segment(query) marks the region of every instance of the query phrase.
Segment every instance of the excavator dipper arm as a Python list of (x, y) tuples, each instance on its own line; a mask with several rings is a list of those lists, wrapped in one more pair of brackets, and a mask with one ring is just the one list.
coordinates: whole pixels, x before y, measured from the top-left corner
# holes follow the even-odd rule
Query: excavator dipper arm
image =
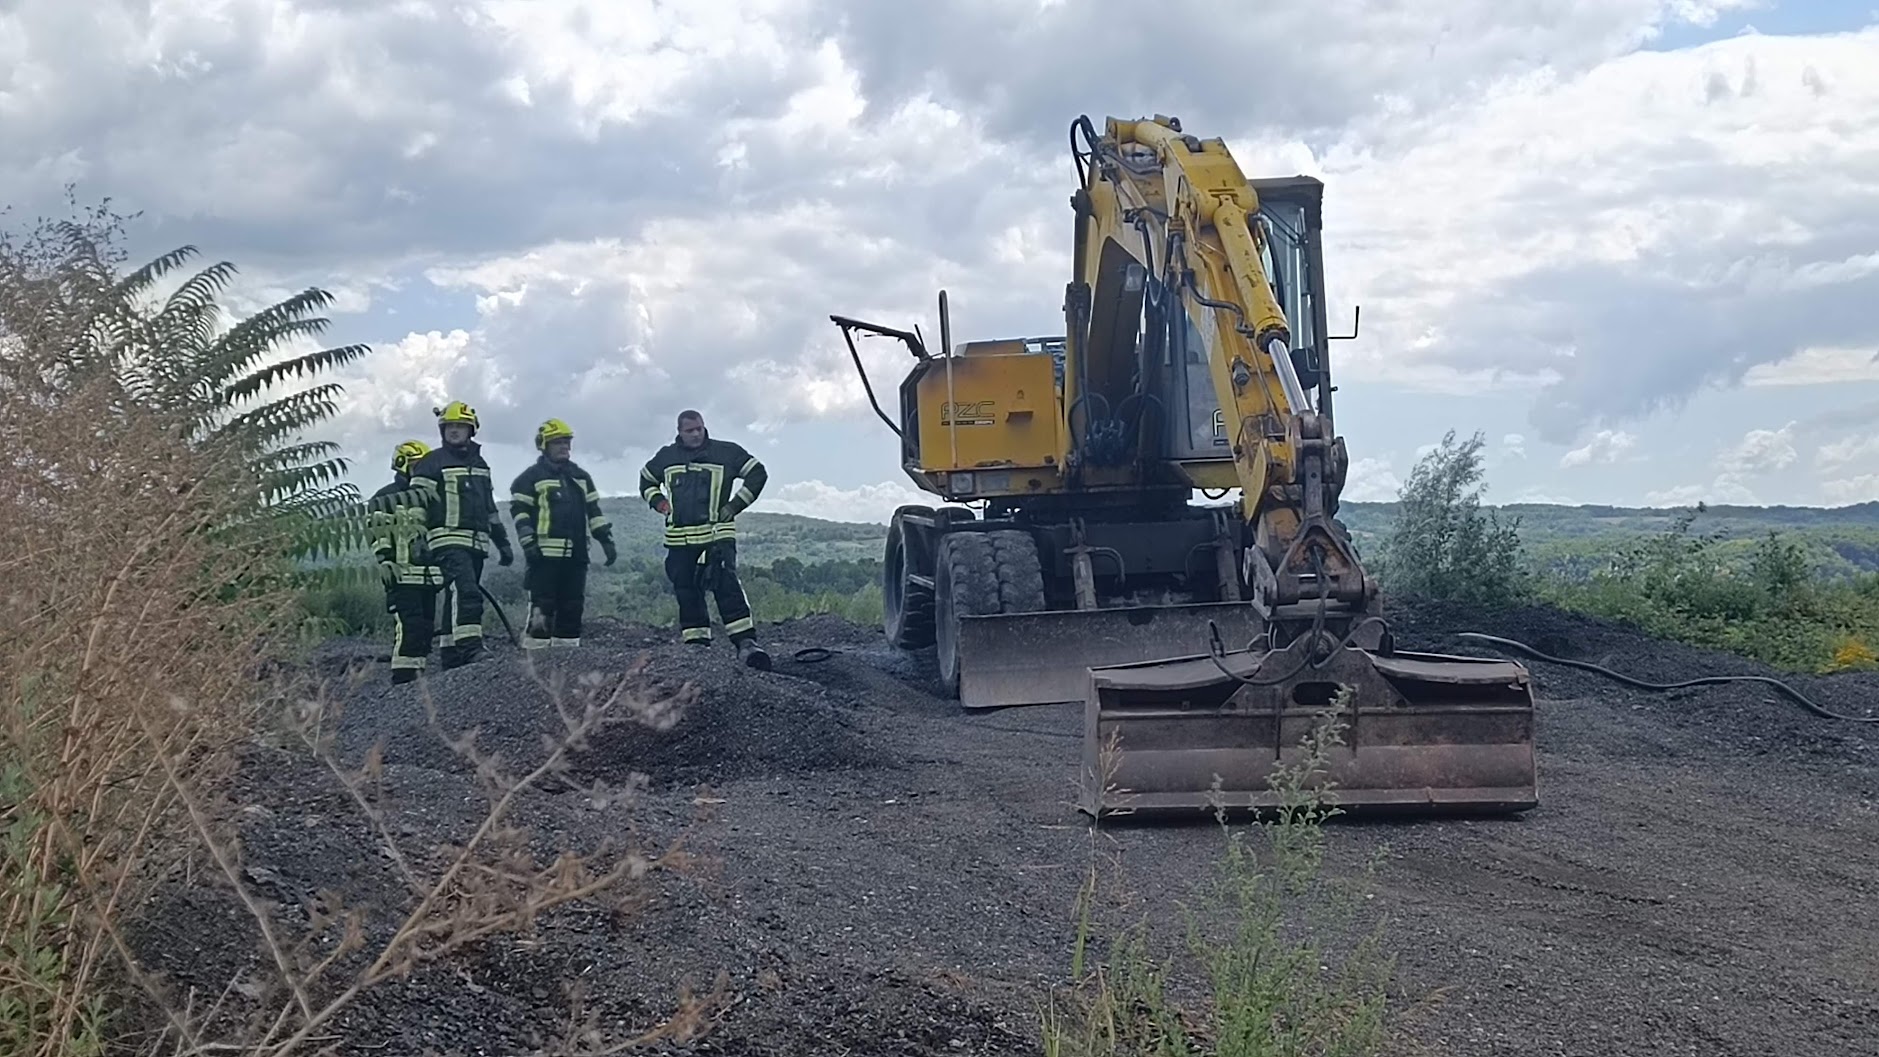
[(1074, 254), (1075, 277), (1068, 295), (1068, 391), (1113, 388), (1120, 364), (1129, 363), (1143, 300), (1164, 299), (1179, 308), (1165, 334), (1150, 334), (1149, 341), (1182, 341), (1186, 314), (1205, 345), (1215, 392), (1228, 423), (1244, 519), (1253, 526), (1257, 548), (1247, 556), (1255, 603), (1264, 614), (1302, 603), (1335, 603), (1338, 611), (1363, 612), (1375, 597), (1377, 587), (1332, 519), (1348, 462), (1342, 442), (1310, 402), (1293, 360), (1292, 327), (1274, 294), (1267, 231), (1256, 222), (1260, 199), (1221, 140), (1184, 135), (1174, 119), (1109, 121), (1099, 139), (1085, 117), (1077, 125), (1091, 140), (1088, 167), (1077, 157), (1084, 184), (1073, 201), (1078, 217)]

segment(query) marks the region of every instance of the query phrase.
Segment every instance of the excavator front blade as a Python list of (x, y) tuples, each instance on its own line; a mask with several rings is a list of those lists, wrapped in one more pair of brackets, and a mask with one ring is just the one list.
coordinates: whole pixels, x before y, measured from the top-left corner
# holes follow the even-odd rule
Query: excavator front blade
[(969, 616), (959, 619), (958, 644), (961, 704), (968, 709), (1084, 701), (1091, 667), (1175, 657), (1205, 656), (1212, 623), (1218, 626), (1224, 643), (1247, 643), (1260, 634), (1263, 626), (1252, 608), (1243, 601)]
[(1294, 767), (1305, 750), (1302, 743), (1343, 687), (1349, 687), (1341, 743), (1329, 746), (1327, 762), (1305, 784), (1331, 783), (1324, 798), (1349, 816), (1382, 812), (1522, 811), (1538, 804), (1529, 672), (1517, 662), (1402, 651), (1383, 654), (1348, 646), (1317, 667), (1310, 665), (1309, 635), (1284, 650), (1241, 652), (1092, 668), (1086, 683), (1082, 810), (1096, 817), (1280, 806), (1269, 780), (1279, 766)]

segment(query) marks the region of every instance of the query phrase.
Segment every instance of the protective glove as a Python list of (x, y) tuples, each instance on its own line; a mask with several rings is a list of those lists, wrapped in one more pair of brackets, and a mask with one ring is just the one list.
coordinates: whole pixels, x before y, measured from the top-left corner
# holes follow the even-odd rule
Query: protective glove
[(605, 566), (613, 566), (617, 560), (618, 555), (616, 546), (610, 534), (599, 537), (599, 541), (605, 556)]
[(662, 516), (669, 517), (670, 513), (670, 503), (662, 496), (653, 502), (653, 509)]
[(538, 540), (531, 539), (523, 544), (523, 548), (526, 559), (531, 563), (542, 561), (542, 553), (540, 549)]
[(387, 588), (395, 587), (397, 583), (397, 567), (395, 563), (388, 561), (382, 561), (378, 563), (381, 582)]
[(499, 565), (506, 567), (512, 565), (514, 560), (514, 552), (512, 547), (506, 543), (499, 544)]

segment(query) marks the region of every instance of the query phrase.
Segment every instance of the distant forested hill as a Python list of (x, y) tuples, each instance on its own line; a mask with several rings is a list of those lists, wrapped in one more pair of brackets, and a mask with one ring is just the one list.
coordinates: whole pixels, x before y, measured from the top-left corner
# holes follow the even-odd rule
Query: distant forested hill
[[(879, 523), (837, 521), (764, 511), (760, 505), (739, 518), (739, 561), (752, 602), (767, 620), (814, 612), (835, 612), (867, 624), (880, 620), (879, 564), (887, 526)], [(1834, 509), (1781, 507), (1710, 506), (1691, 527), (1693, 535), (1716, 535), (1725, 541), (1719, 550), (1746, 555), (1757, 539), (1775, 530), (1801, 543), (1815, 572), (1831, 578), (1879, 570), (1879, 502)], [(1537, 569), (1566, 581), (1581, 580), (1603, 566), (1625, 544), (1672, 529), (1681, 510), (1522, 504), (1496, 508), (1503, 517), (1518, 517), (1528, 559)], [(590, 612), (618, 614), (656, 622), (669, 622), (675, 615), (663, 569), (662, 519), (635, 496), (604, 498), (602, 508), (615, 525), (622, 560), (610, 570), (596, 560), (590, 574)], [(1363, 554), (1372, 553), (1396, 516), (1397, 504), (1345, 502), (1339, 511)], [(331, 603), (334, 613), (350, 626), (383, 630), (384, 617), (373, 586)], [(524, 612), (520, 563), (506, 570), (491, 563), (484, 581), (516, 613)]]
[[(780, 558), (793, 557), (805, 563), (866, 558), (879, 559), (885, 539), (885, 524), (848, 523), (762, 511), (760, 499), (758, 507), (737, 518), (739, 564), (767, 565)], [(616, 525), (615, 534), (623, 554), (631, 552), (655, 553), (661, 546), (663, 519), (636, 496), (602, 498), (603, 513)]]
[[(1879, 571), (1879, 501), (1837, 508), (1708, 505), (1690, 527), (1693, 534), (1725, 540), (1722, 550), (1747, 552), (1755, 541), (1774, 531), (1802, 543), (1817, 573), (1830, 576)], [(1540, 569), (1570, 578), (1581, 577), (1604, 562), (1618, 544), (1671, 530), (1685, 508), (1648, 508), (1587, 505), (1511, 504), (1494, 508), (1504, 518), (1517, 518), (1530, 560)], [(1394, 521), (1398, 504), (1343, 502), (1339, 514), (1361, 549), (1375, 546)]]
[[(1774, 530), (1805, 542), (1823, 569), (1879, 571), (1879, 502), (1837, 508), (1709, 506), (1697, 518), (1691, 531), (1746, 545)], [(1609, 553), (1612, 544), (1672, 529), (1682, 509), (1584, 505), (1512, 504), (1494, 508), (1504, 517), (1519, 517), (1521, 534), (1535, 563), (1567, 575)], [(878, 559), (886, 531), (883, 524), (843, 522), (763, 511), (760, 506), (739, 518), (740, 553), (747, 564), (766, 565), (779, 558), (794, 557), (807, 564), (833, 560)], [(618, 525), (623, 548), (657, 548), (662, 520), (635, 497), (605, 499), (602, 507)], [(1374, 547), (1396, 518), (1396, 502), (1344, 502), (1339, 513), (1361, 548)]]
[[(1725, 540), (1723, 551), (1745, 550), (1773, 530), (1804, 544), (1817, 572), (1827, 576), (1879, 571), (1879, 502), (1837, 508), (1708, 506), (1696, 519), (1691, 532)], [(1494, 508), (1504, 517), (1517, 517), (1529, 556), (1540, 569), (1570, 578), (1582, 576), (1600, 564), (1618, 544), (1670, 530), (1684, 509), (1587, 505), (1511, 504)], [(760, 506), (739, 518), (740, 552), (748, 565), (764, 565), (791, 556), (806, 564), (879, 558), (886, 526), (763, 512)], [(633, 497), (608, 499), (602, 505), (620, 526), (622, 545), (657, 548), (661, 519)], [(1344, 502), (1339, 513), (1362, 550), (1376, 546), (1396, 517), (1396, 502)]]

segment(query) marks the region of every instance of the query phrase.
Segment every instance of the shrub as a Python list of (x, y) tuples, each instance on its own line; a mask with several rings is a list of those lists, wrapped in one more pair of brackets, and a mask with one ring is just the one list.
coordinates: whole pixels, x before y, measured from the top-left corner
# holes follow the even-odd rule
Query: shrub
[(1420, 596), (1499, 605), (1524, 597), (1530, 591), (1519, 538), (1519, 519), (1503, 524), (1497, 511), (1481, 509), (1479, 483), (1485, 474), (1479, 455), (1485, 439), (1479, 433), (1457, 446), (1454, 432), (1449, 430), (1438, 447), (1419, 460), (1399, 494), (1399, 511), (1383, 542), (1376, 575), (1391, 590)]
[(1693, 526), (1706, 509), (1702, 504), (1681, 513), (1666, 531), (1628, 544), (1582, 582), (1553, 581), (1544, 585), (1544, 597), (1563, 607), (1625, 622), (1653, 635), (1735, 653), (1793, 670), (1828, 671), (1867, 667), (1868, 642), (1879, 641), (1879, 576), (1832, 582), (1813, 574), (1804, 545), (1784, 534), (1771, 532), (1756, 540), (1743, 559), (1733, 559), (1722, 533), (1695, 534)]

